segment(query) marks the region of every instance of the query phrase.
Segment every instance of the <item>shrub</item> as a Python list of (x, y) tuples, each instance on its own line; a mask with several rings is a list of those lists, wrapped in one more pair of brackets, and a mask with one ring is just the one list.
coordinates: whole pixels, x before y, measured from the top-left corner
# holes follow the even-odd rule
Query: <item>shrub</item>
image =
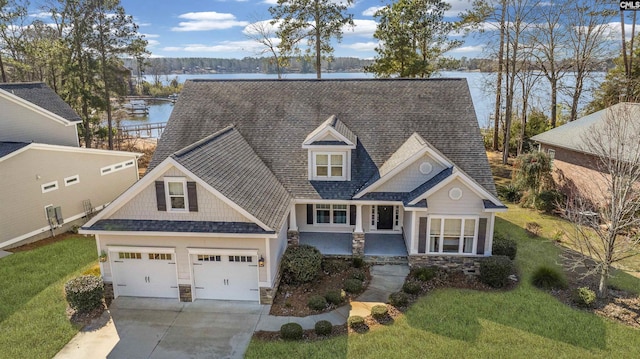
[(579, 287), (574, 291), (573, 296), (573, 300), (578, 306), (586, 308), (592, 307), (596, 299), (596, 293), (588, 287)]
[(435, 277), (438, 270), (436, 267), (418, 267), (411, 270), (410, 276), (420, 281), (425, 282), (430, 280)]
[(365, 273), (361, 270), (358, 270), (351, 273), (350, 278), (356, 279), (362, 281), (363, 281), (367, 278), (366, 277)]
[(513, 240), (502, 235), (503, 234), (495, 233), (492, 248), (492, 255), (499, 255), (506, 256), (513, 260), (515, 259), (517, 252), (517, 243)]
[(550, 213), (554, 212), (558, 208), (562, 208), (563, 196), (559, 191), (555, 190), (550, 190), (548, 191), (544, 191), (539, 193), (536, 198), (534, 204), (536, 209), (542, 211), (546, 213)]
[(555, 268), (547, 266), (541, 266), (536, 269), (532, 276), (532, 284), (537, 287), (543, 289), (566, 288), (567, 284), (566, 279), (561, 271)]
[(402, 290), (406, 293), (409, 294), (418, 294), (421, 290), (421, 284), (417, 282), (413, 281), (408, 281), (403, 284)]
[(348, 323), (349, 327), (356, 329), (363, 325), (364, 325), (364, 318), (360, 316), (350, 316), (348, 319)]
[(361, 257), (353, 257), (352, 262), (353, 267), (356, 268), (360, 268), (364, 267), (365, 263), (363, 258)]
[(280, 333), (281, 338), (287, 340), (298, 340), (302, 338), (303, 334), (303, 329), (301, 325), (297, 323), (288, 323), (281, 326)]
[(345, 280), (344, 284), (344, 288), (346, 292), (353, 293), (359, 293), (363, 288), (363, 282), (357, 279), (350, 278), (352, 279), (349, 279)]
[(519, 188), (512, 184), (509, 184), (505, 186), (498, 186), (497, 191), (499, 196), (505, 200), (512, 203), (519, 203), (522, 197), (522, 192)]
[(480, 261), (480, 269), (479, 280), (483, 283), (495, 288), (501, 288), (507, 285), (509, 279), (508, 278), (514, 271), (514, 266), (509, 257), (501, 255), (497, 255), (495, 256), (482, 258)]
[(384, 305), (376, 305), (372, 307), (371, 312), (372, 317), (378, 320), (386, 318), (388, 314), (388, 308)]
[(525, 227), (527, 231), (530, 235), (535, 236), (539, 235), (542, 228), (542, 227), (539, 223), (535, 222), (527, 222), (525, 225)]
[(396, 307), (403, 307), (407, 306), (409, 300), (408, 295), (404, 292), (395, 292), (390, 294), (388, 300), (389, 304), (390, 304)]
[(317, 295), (315, 295), (310, 297), (307, 304), (310, 309), (315, 310), (322, 310), (326, 308), (327, 306), (327, 301), (324, 296)]
[(351, 266), (349, 262), (345, 260), (341, 259), (323, 259), (321, 265), (324, 272), (331, 273), (340, 273), (346, 271)]
[(345, 294), (343, 290), (330, 290), (325, 294), (325, 298), (328, 303), (338, 305), (342, 303), (346, 295)]
[(84, 275), (70, 280), (64, 285), (66, 299), (70, 306), (72, 308), (79, 312), (84, 313), (88, 312), (102, 305), (102, 301), (104, 294), (104, 289), (102, 280), (98, 277), (91, 275)]
[(331, 334), (333, 327), (332, 323), (326, 320), (322, 320), (315, 323), (315, 333), (318, 335), (322, 336)]
[(292, 246), (287, 249), (282, 258), (282, 262), (281, 267), (283, 275), (283, 279), (290, 284), (311, 282), (316, 278), (321, 267), (322, 260), (322, 256), (319, 250), (312, 246), (306, 245), (301, 245), (297, 246)]

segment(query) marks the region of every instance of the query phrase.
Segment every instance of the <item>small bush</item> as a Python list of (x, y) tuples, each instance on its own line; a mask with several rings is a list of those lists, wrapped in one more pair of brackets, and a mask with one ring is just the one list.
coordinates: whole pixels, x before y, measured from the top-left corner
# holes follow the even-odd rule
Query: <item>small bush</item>
[(405, 282), (402, 288), (403, 291), (408, 294), (418, 294), (421, 290), (421, 284), (417, 282), (413, 281), (409, 281)]
[(348, 261), (341, 259), (323, 259), (321, 264), (323, 271), (331, 274), (340, 273), (345, 271), (351, 267), (351, 265)]
[(310, 309), (315, 310), (322, 310), (326, 308), (327, 306), (327, 301), (324, 296), (317, 295), (315, 295), (310, 297), (307, 304)]
[(596, 293), (588, 287), (579, 287), (574, 291), (573, 296), (573, 300), (577, 305), (581, 307), (588, 308), (592, 307), (595, 302), (596, 298)]
[(514, 203), (519, 203), (522, 197), (522, 192), (519, 188), (512, 184), (509, 184), (505, 186), (498, 186), (497, 191), (499, 196), (503, 199), (509, 202)]
[(539, 223), (535, 222), (527, 222), (525, 225), (525, 227), (528, 233), (533, 236), (537, 236), (540, 234), (542, 227)]
[(360, 316), (350, 316), (348, 319), (348, 326), (354, 329), (358, 329), (360, 326), (364, 325), (364, 318)]
[(388, 314), (388, 308), (384, 305), (376, 305), (372, 307), (371, 312), (372, 317), (378, 320), (386, 318)]
[(506, 256), (513, 260), (515, 259), (517, 252), (517, 244), (513, 239), (507, 238), (501, 234), (495, 233), (492, 248), (492, 255), (501, 255)]
[(410, 276), (420, 281), (424, 282), (428, 281), (432, 279), (436, 276), (438, 269), (434, 267), (418, 267), (411, 270)]
[(366, 279), (366, 275), (362, 270), (358, 270), (351, 273), (350, 278), (357, 279), (361, 281), (363, 281)]
[(495, 256), (482, 258), (480, 261), (480, 269), (479, 280), (483, 283), (495, 288), (502, 288), (508, 284), (508, 278), (514, 271), (514, 266), (509, 257), (501, 255), (497, 255)]
[(563, 196), (559, 191), (555, 190), (551, 190), (549, 191), (543, 191), (539, 193), (535, 200), (534, 204), (536, 209), (542, 211), (546, 213), (550, 213), (554, 212), (558, 208), (562, 208)]
[(313, 281), (317, 276), (321, 268), (322, 258), (322, 254), (315, 247), (307, 245), (289, 246), (282, 257), (281, 267), (283, 275), (283, 279), (289, 284), (304, 283)]
[(340, 305), (343, 301), (346, 295), (344, 291), (342, 290), (331, 290), (326, 293), (325, 294), (325, 298), (328, 303), (336, 305)]
[(297, 323), (288, 323), (281, 326), (280, 333), (281, 338), (287, 340), (298, 340), (302, 339), (303, 333), (303, 329), (301, 325)]
[(344, 289), (346, 292), (353, 293), (358, 293), (362, 291), (363, 287), (363, 282), (360, 280), (351, 278), (344, 281)]
[(562, 272), (555, 268), (547, 266), (541, 266), (536, 269), (532, 276), (532, 284), (537, 287), (543, 289), (559, 289), (567, 287), (567, 281)]
[(332, 323), (326, 320), (322, 320), (315, 323), (315, 333), (318, 335), (322, 336), (331, 334), (333, 327)]
[(396, 307), (403, 307), (407, 306), (409, 299), (408, 295), (404, 292), (395, 292), (390, 294), (388, 300), (389, 304), (390, 304)]
[(363, 258), (361, 257), (353, 257), (352, 262), (353, 267), (356, 268), (361, 268), (365, 266), (365, 263)]
[(101, 305), (104, 294), (104, 289), (102, 280), (98, 277), (91, 275), (84, 275), (70, 280), (64, 285), (66, 299), (70, 307), (81, 313), (85, 313), (97, 308)]
[(558, 230), (553, 234), (552, 239), (556, 242), (561, 243), (566, 233), (562, 230)]

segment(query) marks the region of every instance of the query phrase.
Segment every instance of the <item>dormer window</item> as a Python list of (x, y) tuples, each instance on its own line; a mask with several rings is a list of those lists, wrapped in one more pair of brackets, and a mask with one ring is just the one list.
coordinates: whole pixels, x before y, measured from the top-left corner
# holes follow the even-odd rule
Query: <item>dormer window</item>
[(345, 161), (345, 153), (314, 153), (315, 161), (315, 171), (314, 175), (315, 179), (324, 179), (345, 180), (345, 175), (344, 167)]
[(347, 126), (334, 116), (332, 116), (309, 134), (301, 146), (309, 150), (308, 162), (309, 176), (309, 180), (330, 181), (347, 181), (351, 179), (351, 151), (356, 148), (357, 138), (347, 127)]

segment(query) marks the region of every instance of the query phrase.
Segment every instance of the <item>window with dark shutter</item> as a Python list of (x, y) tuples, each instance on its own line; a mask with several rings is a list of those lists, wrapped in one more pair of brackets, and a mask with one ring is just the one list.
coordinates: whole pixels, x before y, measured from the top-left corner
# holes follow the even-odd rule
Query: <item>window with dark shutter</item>
[(155, 181), (156, 194), (157, 206), (157, 210), (160, 211), (165, 211), (167, 210), (165, 194), (165, 188), (164, 181)]
[(314, 215), (313, 204), (307, 204), (307, 224), (313, 224), (314, 222)]
[(196, 187), (196, 182), (187, 182), (187, 187), (188, 201), (189, 211), (192, 212), (197, 212), (198, 210), (197, 192)]

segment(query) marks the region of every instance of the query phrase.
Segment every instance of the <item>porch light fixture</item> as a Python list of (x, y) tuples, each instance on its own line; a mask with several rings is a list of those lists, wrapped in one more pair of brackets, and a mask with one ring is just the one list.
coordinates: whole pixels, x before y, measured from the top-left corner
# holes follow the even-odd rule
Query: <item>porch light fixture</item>
[(265, 260), (263, 256), (261, 256), (258, 261), (259, 267), (264, 267), (265, 263)]

